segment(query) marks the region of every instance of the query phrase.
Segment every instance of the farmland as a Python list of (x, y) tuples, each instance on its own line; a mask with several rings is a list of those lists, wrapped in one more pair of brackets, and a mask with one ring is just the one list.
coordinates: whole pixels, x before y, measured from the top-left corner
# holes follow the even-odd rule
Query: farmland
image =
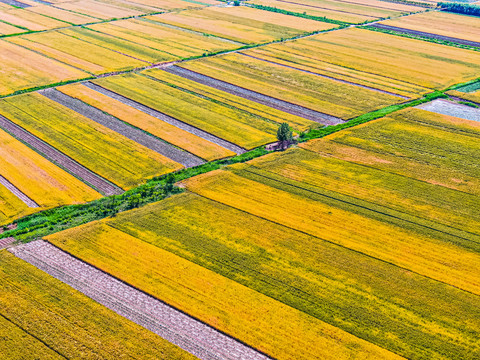
[(0, 253), (0, 276), (2, 284), (2, 296), (0, 300), (0, 333), (2, 337), (2, 357), (10, 359), (25, 359), (29, 358), (56, 359), (74, 358), (93, 359), (116, 359), (120, 357), (136, 357), (144, 359), (193, 359), (194, 357), (138, 326), (96, 303), (92, 300), (2, 249)]
[(288, 38), (312, 32), (326, 30), (336, 27), (335, 25), (305, 19), (300, 22), (294, 17), (245, 7), (237, 8), (226, 7), (228, 8), (213, 7), (204, 9), (169, 13), (156, 15), (146, 18), (148, 19), (191, 30), (199, 31), (242, 43), (263, 43), (284, 38)]
[(352, 23), (359, 23), (392, 16), (396, 16), (412, 12), (417, 12), (422, 10), (422, 8), (397, 3), (383, 2), (375, 0), (346, 1), (316, 0), (304, 0), (292, 2), (288, 1), (270, 0), (254, 0), (253, 3), (261, 6), (277, 8), (298, 13), (305, 13), (309, 15), (329, 18), (330, 19)]
[(432, 0), (239, 0), (0, 0), (0, 333), (0, 359), (112, 359), (291, 360), (343, 359), (476, 360), (480, 358), (480, 167), (480, 123), (478, 17), (447, 13)]
[[(3, 100), (0, 104), (0, 114), (17, 124), (23, 127), (39, 138), (63, 152), (89, 169), (121, 187), (127, 189), (141, 183), (144, 179), (169, 172), (180, 168), (180, 165), (80, 115), (38, 94), (28, 94)], [(45, 113), (49, 114), (48, 120), (42, 117)], [(75, 118), (75, 122), (70, 121)]]

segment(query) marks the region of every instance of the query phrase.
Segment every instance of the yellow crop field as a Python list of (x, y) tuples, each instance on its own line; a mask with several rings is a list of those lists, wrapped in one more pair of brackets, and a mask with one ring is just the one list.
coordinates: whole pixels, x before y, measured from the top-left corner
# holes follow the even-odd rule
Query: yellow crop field
[(93, 121), (38, 94), (28, 94), (8, 98), (0, 101), (0, 113), (12, 121), (16, 123), (94, 172), (123, 188), (128, 189), (140, 184), (149, 178), (167, 173), (181, 168), (182, 166), (151, 150)]
[(40, 359), (71, 359), (75, 358), (90, 359), (113, 359), (126, 358), (149, 359), (192, 359), (196, 358), (156, 335), (120, 316), (31, 265), (3, 250), (0, 253), (0, 280), (2, 284), (2, 295), (0, 299), (0, 335), (2, 339), (2, 357), (9, 360)]
[(319, 123), (297, 116), (269, 107), (241, 97), (224, 92), (213, 87), (207, 86), (171, 73), (157, 69), (150, 69), (143, 72), (143, 73), (160, 81), (171, 84), (180, 88), (206, 96), (217, 101), (220, 101), (228, 105), (233, 106), (264, 118), (279, 124), (286, 122), (296, 131), (305, 131), (313, 127), (318, 127)]
[(0, 185), (0, 226), (2, 226), (11, 223), (12, 220), (28, 215), (40, 210), (41, 209), (35, 208), (31, 208), (29, 207), (9, 190), (2, 185)]
[[(480, 331), (477, 308), (478, 296), (455, 288), (389, 263), (334, 244), (323, 237), (314, 237), (266, 220), (264, 215), (276, 210), (271, 208), (256, 216), (190, 193), (184, 193), (140, 209), (120, 214), (115, 218), (97, 222), (49, 236), (50, 241), (78, 257), (194, 315), (279, 359), (343, 359), (355, 355), (361, 358), (390, 358), (396, 355), (367, 346), (360, 338), (410, 359), (421, 359), (467, 357), (480, 349), (474, 335)], [(304, 214), (308, 209), (298, 210), (291, 206), (292, 212)], [(316, 213), (316, 221), (321, 221), (326, 215)], [(345, 336), (341, 329), (357, 337)]]
[(468, 92), (464, 92), (453, 90), (449, 91), (448, 90), (447, 94), (458, 97), (462, 99), (472, 101), (476, 103), (480, 103), (480, 91)]
[(160, 120), (111, 98), (88, 88), (80, 84), (73, 84), (57, 88), (58, 90), (68, 95), (81, 100), (84, 102), (148, 132), (172, 144), (188, 151), (206, 160), (211, 160), (228, 157), (236, 154), (224, 148)]
[(101, 195), (74, 177), (50, 162), (2, 130), (0, 130), (0, 156), (2, 160), (2, 166), (0, 174), (13, 184), (21, 191), (40, 206), (40, 210), (51, 207), (68, 204), (81, 203), (93, 200), (101, 197)]
[(179, 64), (180, 66), (226, 82), (293, 103), (325, 113), (345, 119), (351, 118), (366, 112), (405, 101), (403, 98), (370, 90), (354, 85), (342, 83), (332, 80), (249, 57), (235, 53), (220, 56), (202, 59)]
[(332, 206), (323, 202), (321, 196), (317, 198), (309, 191), (294, 193), (291, 186), (281, 186), (275, 183), (276, 187), (246, 178), (231, 171), (216, 171), (187, 180), (185, 184), (188, 190), (213, 200), (263, 218), (332, 242), (348, 248), (397, 265), (409, 270), (472, 292), (480, 295), (480, 255), (448, 243), (403, 229), (375, 219), (370, 219), (351, 210)]
[(19, 26), (35, 31), (45, 30), (68, 26), (68, 24), (62, 21), (56, 20), (55, 19), (32, 12), (26, 11), (22, 9), (16, 9), (0, 11), (0, 20), (1, 20), (13, 25)]
[[(399, 359), (402, 358), (293, 308), (163, 249), (162, 236), (146, 236), (141, 227), (132, 230), (135, 236), (116, 229), (102, 222), (69, 230), (50, 236), (49, 241), (80, 258), (215, 327), (280, 360), (289, 359), (347, 359), (354, 355), (359, 356), (364, 359)], [(192, 198), (192, 194), (176, 197), (165, 204), (158, 204), (141, 209), (161, 216), (163, 211), (171, 211), (172, 206), (182, 206)], [(165, 238), (167, 244), (172, 240)], [(145, 242), (139, 239), (150, 239)], [(122, 221), (126, 220), (122, 213)]]
[(124, 70), (129, 70), (148, 65), (148, 62), (130, 57), (100, 46), (86, 42), (64, 34), (58, 31), (22, 35), (10, 38), (7, 41), (23, 46), (41, 53), (47, 56), (94, 74)]
[(0, 62), (2, 65), (0, 68), (0, 95), (6, 95), (17, 91), (58, 82), (88, 77), (88, 74), (84, 72), (54, 60), (35, 53), (16, 45), (0, 40)]
[(476, 17), (437, 11), (431, 11), (431, 12), (416, 14), (405, 17), (383, 21), (382, 24), (430, 33), (472, 41), (479, 41), (480, 35), (480, 23)]
[(96, 18), (105, 20), (115, 18), (121, 18), (133, 16), (137, 16), (142, 14), (142, 12), (126, 8), (108, 4), (93, 0), (77, 0), (79, 1), (67, 2), (63, 2), (56, 5), (56, 7), (66, 10)]
[[(473, 51), (387, 34), (356, 28), (316, 35), (311, 37), (282, 44), (286, 52), (292, 50), (298, 52), (310, 49), (307, 54), (314, 57), (313, 63), (317, 60), (321, 63), (327, 63), (367, 73), (371, 73), (384, 78), (390, 78), (403, 82), (410, 83), (418, 87), (433, 89), (442, 89), (454, 84), (468, 81), (477, 78), (480, 67), (480, 53)], [(438, 69), (443, 69), (439, 74)]]
[(0, 22), (0, 35), (7, 35), (25, 32), (25, 30), (18, 27), (13, 26), (6, 23)]
[(216, 52), (223, 50), (238, 48), (238, 44), (234, 44), (212, 37), (207, 37), (202, 34), (198, 34), (176, 29), (169, 28), (160, 24), (141, 19), (128, 19), (114, 22), (97, 24), (89, 26), (90, 29), (116, 37), (137, 44), (152, 48), (165, 53), (166, 56), (170, 56), (169, 60), (173, 60), (201, 55), (205, 53)]
[(461, 119), (413, 108), (392, 114), (386, 118), (334, 134), (322, 140), (316, 140), (300, 145), (307, 149), (348, 161), (383, 170), (474, 195), (480, 195), (480, 173), (475, 163), (470, 162), (479, 156), (478, 141), (480, 134), (480, 123)]
[(33, 6), (26, 9), (25, 11), (30, 11), (39, 14), (77, 25), (98, 21), (98, 19), (88, 16), (68, 11), (55, 7), (47, 5), (42, 5), (36, 4), (39, 6)]
[(248, 7), (211, 7), (198, 10), (190, 10), (178, 12), (171, 12), (147, 17), (148, 19), (176, 26), (187, 29), (206, 33), (243, 43), (262, 43), (312, 32), (331, 29), (337, 27), (337, 25), (305, 19), (299, 21), (298, 18), (278, 13), (269, 12)]
[(141, 75), (130, 74), (126, 75), (104, 78), (93, 82), (177, 119), (199, 128), (240, 146), (249, 149), (275, 141), (278, 125), (266, 121), (251, 114), (219, 104), (209, 100), (169, 86)]

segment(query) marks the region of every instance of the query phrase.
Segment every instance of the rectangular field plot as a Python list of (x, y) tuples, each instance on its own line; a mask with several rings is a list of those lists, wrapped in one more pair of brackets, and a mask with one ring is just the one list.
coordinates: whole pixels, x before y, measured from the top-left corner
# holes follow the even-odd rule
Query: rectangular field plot
[(46, 30), (51, 29), (68, 26), (69, 24), (65, 22), (40, 14), (23, 9), (14, 8), (10, 10), (4, 10), (0, 11), (0, 20), (16, 26), (22, 27), (29, 30), (36, 31)]
[(213, 53), (223, 50), (234, 49), (238, 47), (238, 44), (234, 44), (212, 37), (208, 37), (198, 33), (194, 33), (177, 29), (173, 29), (158, 23), (142, 19), (130, 19), (92, 25), (87, 28), (108, 35), (108, 39), (120, 38), (132, 44), (135, 44), (156, 50), (162, 53), (169, 60), (176, 60), (204, 54)]
[(31, 7), (25, 11), (28, 11), (43, 15), (66, 22), (71, 24), (78, 25), (98, 21), (98, 19), (93, 17), (88, 16), (65, 10), (59, 9), (59, 8), (47, 5), (41, 5), (37, 6)]
[(447, 92), (447, 94), (463, 99), (469, 101), (471, 101), (475, 103), (480, 104), (480, 90), (475, 91), (471, 92), (466, 92), (460, 91), (452, 90)]
[[(366, 359), (400, 359), (400, 357), (349, 334), (316, 318), (265, 295), (254, 287), (276, 283), (279, 291), (288, 289), (289, 276), (278, 282), (274, 280), (276, 269), (269, 274), (266, 267), (277, 266), (270, 260), (263, 271), (259, 266), (261, 259), (252, 257), (268, 247), (257, 243), (268, 232), (267, 243), (270, 235), (281, 235), (283, 240), (296, 233), (287, 231), (284, 236), (280, 227), (190, 194), (184, 194), (160, 203), (143, 208), (141, 212), (123, 213), (119, 222), (97, 222), (48, 237), (51, 242), (89, 263), (139, 288), (226, 333), (280, 360), (295, 358), (301, 360), (324, 358), (347, 358), (355, 353)], [(246, 226), (252, 226), (246, 235), (254, 236), (251, 242), (240, 239), (237, 233), (231, 233), (232, 225), (244, 221)], [(200, 215), (199, 211), (205, 211), (205, 218), (219, 221), (204, 227), (197, 217), (188, 215), (190, 213)], [(224, 223), (229, 234), (221, 238), (218, 223)], [(207, 253), (214, 249), (209, 260), (210, 266), (206, 266)], [(252, 276), (256, 268), (258, 277), (255, 285)], [(156, 223), (149, 223), (151, 217), (159, 215)], [(281, 249), (281, 245), (276, 250), (267, 250), (269, 254)], [(306, 240), (300, 235), (300, 242)], [(220, 264), (222, 254), (224, 263)], [(244, 281), (237, 282), (242, 276)], [(180, 220), (185, 215), (185, 221)]]
[[(251, 181), (240, 175), (226, 177), (216, 174), (203, 184), (221, 192), (221, 200), (214, 201), (188, 193), (130, 212), (119, 214), (117, 218), (76, 228), (50, 236), (49, 241), (82, 259), (170, 303), (255, 347), (278, 359), (348, 358), (350, 350), (365, 358), (393, 358), (393, 354), (386, 352), (376, 354), (362, 342), (353, 345), (360, 338), (411, 359), (462, 357), (480, 351), (475, 339), (480, 330), (476, 295), (455, 288), (371, 256), (332, 243), (330, 236), (351, 221), (351, 215), (339, 221), (337, 209), (329, 207), (330, 214), (304, 207), (297, 208), (291, 197), (283, 198), (278, 190), (273, 194), (259, 182)], [(267, 220), (273, 214), (284, 215), (283, 219), (304, 215), (296, 227), (303, 226), (309, 217), (315, 217), (314, 223), (333, 222), (316, 237)], [(245, 204), (239, 212), (231, 201), (235, 191)], [(463, 273), (471, 279), (478, 275), (478, 269), (464, 265)], [(374, 225), (363, 216), (359, 230)], [(372, 235), (388, 244), (392, 236), (385, 238), (383, 233)], [(476, 255), (452, 247), (452, 252), (459, 251), (467, 255), (463, 261)], [(280, 214), (281, 202), (288, 210), (288, 215)], [(278, 198), (277, 206), (270, 206), (272, 197)], [(358, 338), (346, 337), (342, 329)], [(258, 207), (251, 216), (249, 207)], [(399, 236), (408, 236), (408, 232), (400, 231)], [(202, 301), (213, 296), (215, 301)], [(423, 246), (421, 237), (416, 245)], [(263, 195), (255, 201), (256, 193)], [(436, 250), (433, 244), (428, 250)], [(225, 194), (230, 188), (232, 195)]]
[(337, 26), (337, 25), (305, 19), (298, 20), (298, 18), (278, 13), (269, 12), (242, 6), (243, 7), (212, 7), (199, 10), (192, 10), (168, 13), (151, 16), (147, 18), (155, 21), (172, 25), (187, 29), (210, 34), (242, 43), (263, 43), (304, 34), (316, 31), (331, 29)]
[(271, 0), (253, 0), (253, 4), (277, 8), (285, 10), (314, 16), (325, 17), (334, 20), (352, 23), (359, 23), (367, 21), (374, 21), (375, 19), (382, 18), (421, 11), (421, 7), (393, 3), (374, 0), (340, 1), (322, 0), (301, 0), (293, 1)]
[[(62, 205), (86, 202), (99, 198), (100, 194), (53, 164), (28, 147), (1, 130), (0, 131), (0, 156), (2, 160), (0, 175), (6, 179), (25, 195), (40, 206), (33, 211), (38, 211), (57, 206)], [(4, 219), (0, 219), (0, 223), (10, 220), (15, 217), (23, 215), (24, 206), (21, 206), (22, 212), (15, 213), (10, 216), (7, 214)], [(16, 206), (9, 206), (7, 200), (5, 205), (0, 205), (0, 211), (7, 213)]]
[[(443, 45), (360, 29), (347, 29), (306, 38), (280, 44), (269, 45), (262, 48), (246, 51), (245, 54), (255, 56), (265, 60), (339, 79), (411, 97), (437, 89), (442, 89), (454, 84), (471, 80), (477, 77), (480, 67), (480, 56), (478, 52), (450, 47)], [(438, 69), (443, 69), (439, 74)]]
[(5, 99), (0, 102), (0, 113), (7, 118), (57, 149), (92, 171), (124, 189), (128, 189), (142, 183), (149, 178), (167, 173), (179, 169), (180, 165), (153, 151), (71, 110), (56, 103), (39, 94), (28, 94)]
[(391, 20), (387, 20), (380, 23), (381, 24), (429, 33), (450, 37), (478, 42), (480, 41), (480, 21), (476, 17), (444, 12), (432, 11), (426, 13), (416, 14)]
[(56, 3), (56, 7), (66, 10), (99, 19), (105, 20), (117, 18), (121, 18), (142, 15), (144, 12), (127, 8), (126, 7), (116, 6), (112, 4), (103, 3), (99, 1), (91, 0), (79, 0), (77, 1), (69, 2), (65, 2), (57, 4)]
[[(60, 61), (93, 74), (99, 74), (116, 71), (128, 70), (149, 65), (148, 62), (108, 49), (114, 46), (103, 47), (69, 35), (70, 34), (75, 34), (74, 30), (66, 30), (65, 33), (58, 31), (47, 32), (23, 35), (9, 38), (8, 41), (41, 53), (46, 56)], [(80, 35), (82, 34), (82, 30), (80, 30)]]
[(6, 23), (0, 22), (0, 35), (7, 35), (21, 33), (25, 32), (26, 30)]
[(200, 129), (220, 138), (244, 148), (249, 149), (271, 142), (275, 141), (278, 125), (257, 116), (246, 111), (235, 108), (231, 108), (223, 104), (214, 102), (199, 95), (193, 94), (141, 75), (130, 74), (94, 80), (94, 83), (176, 119)]
[(68, 80), (85, 78), (89, 76), (86, 72), (81, 71), (52, 59), (46, 57), (33, 52), (16, 45), (0, 40), (0, 62), (2, 65), (0, 68), (0, 95), (5, 95), (13, 93), (13, 92)]
[(58, 90), (72, 97), (79, 99), (84, 102), (116, 117), (121, 120), (148, 132), (172, 144), (185, 150), (206, 160), (212, 160), (235, 155), (233, 152), (186, 131), (185, 131), (159, 119), (136, 109), (80, 84), (62, 86)]
[(332, 116), (344, 119), (348, 119), (373, 110), (392, 104), (404, 102), (405, 98), (392, 94), (385, 93), (342, 82), (266, 61), (235, 53), (178, 64), (179, 66), (228, 83), (291, 103)]
[(2, 357), (9, 360), (38, 359), (70, 359), (74, 358), (91, 359), (117, 359), (121, 358), (156, 359), (194, 359), (194, 357), (156, 335), (109, 310), (75, 290), (4, 250), (0, 254), (0, 281), (2, 285), (2, 295), (0, 299), (0, 335), (2, 339)]

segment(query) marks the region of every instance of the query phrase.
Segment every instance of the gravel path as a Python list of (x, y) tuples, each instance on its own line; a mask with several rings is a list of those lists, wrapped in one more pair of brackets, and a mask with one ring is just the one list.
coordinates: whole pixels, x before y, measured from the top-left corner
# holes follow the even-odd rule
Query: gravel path
[(203, 360), (266, 360), (268, 357), (245, 345), (227, 336), (148, 295), (73, 257), (47, 242), (41, 240), (11, 248), (8, 250), (15, 255), (76, 289), (96, 301), (128, 319), (146, 328)]
[(195, 155), (179, 149), (135, 127), (131, 126), (116, 118), (92, 106), (86, 104), (79, 100), (69, 96), (55, 89), (38, 91), (40, 94), (90, 119), (154, 151), (186, 167), (194, 167), (206, 162)]
[(27, 8), (32, 6), (18, 1), (16, 0), (0, 0), (0, 2), (8, 5), (15, 6), (21, 8)]
[(4, 177), (0, 175), (0, 184), (4, 186), (6, 188), (29, 207), (32, 208), (38, 208), (39, 206), (36, 202), (31, 199), (20, 190), (13, 184), (5, 178)]
[(229, 150), (237, 154), (242, 154), (246, 152), (246, 150), (236, 145), (191, 125), (169, 116), (151, 108), (112, 91), (90, 82), (86, 82), (82, 85), (89, 87), (91, 89), (110, 97), (123, 103), (147, 114), (195, 135)]
[(16, 239), (12, 237), (7, 237), (9, 238), (0, 239), (0, 249), (6, 248), (10, 245), (14, 243), (16, 240)]
[(323, 113), (275, 98), (235, 85), (183, 68), (174, 65), (164, 69), (165, 71), (208, 86), (213, 87), (219, 90), (256, 102), (276, 109), (291, 114), (323, 124), (332, 125), (344, 122), (342, 119)]
[(122, 194), (123, 190), (105, 179), (99, 176), (48, 144), (31, 134), (21, 127), (1, 115), (0, 116), (0, 127), (18, 139), (27, 144), (33, 149), (42, 155), (50, 161), (58, 165), (86, 183), (93, 187), (98, 191), (105, 195)]
[(349, 81), (335, 78), (330, 76), (317, 73), (287, 65), (269, 60), (264, 59), (245, 53), (239, 52), (238, 54), (252, 58), (269, 63), (280, 66), (292, 69), (317, 76), (335, 81), (340, 83), (352, 85), (362, 88), (381, 93), (401, 98), (406, 100), (410, 97), (403, 96), (395, 93), (364, 85)]
[(377, 23), (369, 25), (371, 27), (387, 30), (393, 31), (401, 33), (420, 36), (451, 42), (474, 47), (480, 47), (480, 42), (471, 41), (457, 38), (440, 35), (431, 33), (413, 30), (403, 28), (394, 26), (391, 26)]
[(476, 121), (480, 121), (480, 109), (460, 104), (443, 99), (436, 99), (436, 100), (417, 106), (417, 108), (440, 114), (452, 116), (468, 120)]

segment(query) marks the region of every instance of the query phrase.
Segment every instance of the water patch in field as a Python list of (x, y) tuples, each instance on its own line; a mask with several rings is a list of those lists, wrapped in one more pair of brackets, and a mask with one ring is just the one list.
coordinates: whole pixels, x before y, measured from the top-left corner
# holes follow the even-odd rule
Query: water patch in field
[(436, 99), (434, 101), (417, 106), (417, 108), (440, 114), (451, 116), (468, 120), (476, 121), (480, 121), (480, 108), (476, 108), (465, 105), (460, 104), (443, 99)]

